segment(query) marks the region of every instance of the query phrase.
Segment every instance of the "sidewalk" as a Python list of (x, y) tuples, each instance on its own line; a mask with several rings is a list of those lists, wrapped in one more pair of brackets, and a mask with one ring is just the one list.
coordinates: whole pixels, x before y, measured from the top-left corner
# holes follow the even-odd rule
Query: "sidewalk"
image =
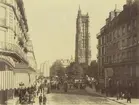
[(7, 104), (8, 105), (18, 105), (19, 99), (20, 98), (15, 98), (11, 99), (6, 102)]
[[(39, 97), (35, 97), (35, 100), (34, 98), (35, 103), (32, 104), (34, 105), (39, 105)], [(50, 94), (47, 94), (46, 97), (47, 98), (46, 105), (49, 105), (49, 99), (48, 101)]]
[(139, 105), (139, 99), (133, 99), (132, 98), (131, 103), (127, 103), (127, 100), (125, 99), (121, 100), (117, 100), (116, 97), (106, 97), (106, 95), (104, 94), (99, 93), (101, 92), (96, 92), (95, 89), (89, 88), (91, 87), (86, 87), (85, 91), (86, 90), (89, 94), (94, 94), (98, 95), (102, 97), (104, 97), (110, 100), (114, 101), (123, 105)]

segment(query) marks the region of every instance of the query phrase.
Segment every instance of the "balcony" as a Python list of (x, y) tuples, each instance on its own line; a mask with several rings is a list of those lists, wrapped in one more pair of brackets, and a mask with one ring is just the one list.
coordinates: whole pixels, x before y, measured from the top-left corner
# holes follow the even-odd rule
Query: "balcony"
[(17, 72), (26, 72), (30, 73), (35, 72), (36, 68), (35, 70), (31, 68), (28, 64), (21, 63), (17, 63), (15, 66), (15, 67), (14, 71)]
[(1, 54), (11, 56), (20, 61), (24, 61), (24, 62), (28, 63), (27, 56), (22, 50), (21, 48), (14, 44), (9, 43), (5, 42), (0, 42), (0, 53), (3, 53)]
[(98, 38), (101, 34), (99, 33), (95, 36)]
[(0, 55), (0, 59), (7, 61), (9, 63), (10, 63), (11, 66), (15, 67), (15, 63), (11, 57)]

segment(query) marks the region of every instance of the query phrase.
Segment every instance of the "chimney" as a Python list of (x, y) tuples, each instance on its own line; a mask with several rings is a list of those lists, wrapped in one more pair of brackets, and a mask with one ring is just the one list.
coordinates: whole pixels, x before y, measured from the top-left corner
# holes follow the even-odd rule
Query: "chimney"
[(113, 20), (115, 16), (115, 12), (113, 11), (112, 10), (109, 14), (109, 18), (111, 22)]
[(126, 4), (129, 5), (131, 5), (133, 2), (133, 0), (126, 0)]

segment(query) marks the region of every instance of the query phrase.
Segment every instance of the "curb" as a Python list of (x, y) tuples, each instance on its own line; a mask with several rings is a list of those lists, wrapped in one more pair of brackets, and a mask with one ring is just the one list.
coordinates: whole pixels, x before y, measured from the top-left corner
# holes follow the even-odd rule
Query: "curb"
[(128, 105), (126, 104), (125, 104), (114, 99), (110, 99), (110, 98), (97, 92), (93, 92), (95, 91), (89, 87), (86, 87), (85, 89), (87, 93), (91, 94), (95, 94), (99, 96), (104, 97), (109, 100), (116, 102), (123, 105)]

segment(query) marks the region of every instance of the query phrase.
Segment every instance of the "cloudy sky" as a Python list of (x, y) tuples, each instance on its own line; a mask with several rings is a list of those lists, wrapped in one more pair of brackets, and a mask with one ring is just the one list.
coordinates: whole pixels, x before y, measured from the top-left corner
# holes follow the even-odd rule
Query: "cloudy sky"
[(69, 59), (72, 55), (74, 58), (75, 46), (76, 22), (77, 13), (79, 6), (79, 4), (83, 14), (89, 13), (90, 19), (90, 24), (91, 44), (92, 56), (92, 60), (96, 59), (97, 50), (96, 47), (97, 43), (96, 34), (99, 33), (100, 28), (105, 24), (105, 20), (108, 16), (109, 12), (115, 9), (115, 4), (117, 4), (117, 8), (122, 10), (123, 3), (124, 5), (126, 1), (127, 0), (24, 0), (25, 9), (28, 21), (29, 29), (29, 33), (33, 42), (34, 50), (36, 57), (38, 65), (46, 60), (50, 60), (50, 63), (56, 60), (57, 59)]

